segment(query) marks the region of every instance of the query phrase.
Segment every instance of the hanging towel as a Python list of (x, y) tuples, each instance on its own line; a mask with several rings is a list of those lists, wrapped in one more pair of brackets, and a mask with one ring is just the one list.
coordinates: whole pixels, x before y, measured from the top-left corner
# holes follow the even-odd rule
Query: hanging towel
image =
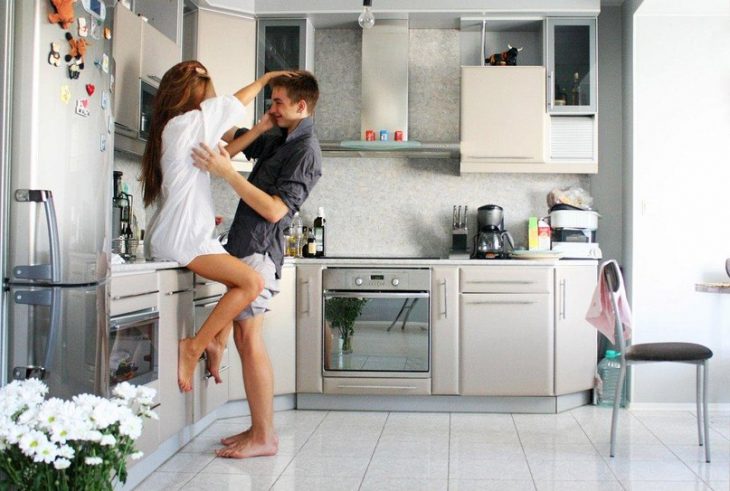
[(611, 290), (605, 279), (604, 270), (607, 264), (614, 263), (618, 272), (618, 288), (617, 295), (618, 315), (624, 330), (624, 337), (627, 341), (631, 337), (632, 317), (630, 307), (627, 299), (622, 277), (618, 265), (615, 260), (608, 260), (603, 263), (600, 268), (598, 277), (598, 281), (590, 306), (586, 314), (586, 320), (595, 326), (598, 331), (611, 341), (611, 343), (615, 343), (615, 316), (611, 301)]

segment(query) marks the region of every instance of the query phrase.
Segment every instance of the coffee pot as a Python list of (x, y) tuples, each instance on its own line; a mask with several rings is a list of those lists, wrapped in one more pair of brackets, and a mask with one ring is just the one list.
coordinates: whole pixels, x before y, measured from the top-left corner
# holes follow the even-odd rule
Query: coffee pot
[(484, 226), (475, 238), (474, 251), (474, 257), (487, 259), (498, 258), (504, 258), (509, 256), (509, 252), (514, 249), (514, 242), (510, 233), (506, 231), (502, 231), (494, 226)]
[(508, 257), (510, 252), (514, 247), (514, 242), (510, 233), (505, 231), (503, 226), (504, 222), (502, 207), (493, 204), (489, 204), (478, 208), (477, 215), (479, 233), (474, 238), (474, 244), (472, 258), (484, 259), (501, 258)]

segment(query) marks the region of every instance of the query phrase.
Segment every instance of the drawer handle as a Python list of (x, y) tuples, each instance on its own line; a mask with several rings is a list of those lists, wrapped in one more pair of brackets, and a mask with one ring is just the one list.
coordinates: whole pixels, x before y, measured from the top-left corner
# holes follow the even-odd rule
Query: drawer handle
[(466, 281), (466, 283), (475, 284), (533, 284), (533, 281), (517, 280), (472, 280), (470, 281)]
[(472, 305), (487, 305), (485, 304), (493, 305), (491, 304), (498, 305), (519, 305), (534, 304), (538, 302), (534, 301), (475, 301), (470, 301), (472, 302), (467, 301), (466, 303)]
[(139, 297), (157, 293), (160, 291), (158, 290), (152, 290), (154, 291), (149, 291), (141, 293), (128, 295), (113, 296), (112, 299), (114, 301)]
[(186, 293), (189, 292), (193, 292), (194, 290), (193, 288), (189, 288), (187, 289), (179, 290), (167, 292), (165, 295), (168, 296), (172, 296), (178, 294)]
[[(221, 374), (226, 371), (230, 368), (230, 365), (227, 365), (220, 368), (219, 373)], [(214, 376), (210, 373), (210, 372), (206, 370), (205, 379), (208, 380)]]
[(385, 389), (408, 390), (415, 390), (418, 388), (414, 386), (399, 386), (377, 385), (360, 385), (342, 384), (337, 387), (341, 389), (353, 388), (358, 389)]

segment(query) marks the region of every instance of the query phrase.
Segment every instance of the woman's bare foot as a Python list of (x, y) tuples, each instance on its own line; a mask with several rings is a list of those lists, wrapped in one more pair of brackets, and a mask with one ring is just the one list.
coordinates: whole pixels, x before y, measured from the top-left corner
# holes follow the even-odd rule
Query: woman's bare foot
[(193, 346), (193, 342), (192, 338), (184, 338), (179, 341), (178, 352), (178, 384), (181, 391), (186, 392), (192, 390), (192, 379), (196, 364), (200, 354), (196, 352)]
[(222, 357), (226, 347), (221, 345), (213, 338), (206, 348), (207, 360), (207, 369), (214, 378), (216, 384), (220, 384), (222, 380), (220, 376), (220, 369)]
[(221, 438), (220, 443), (226, 446), (236, 443), (243, 439), (248, 438), (251, 432), (251, 428), (250, 428), (242, 432), (222, 439)]
[(240, 459), (261, 456), (272, 456), (277, 453), (279, 440), (277, 435), (273, 434), (269, 439), (259, 439), (254, 437), (253, 433), (250, 433), (235, 443), (230, 445), (225, 448), (217, 450), (216, 456), (226, 458), (236, 458)]

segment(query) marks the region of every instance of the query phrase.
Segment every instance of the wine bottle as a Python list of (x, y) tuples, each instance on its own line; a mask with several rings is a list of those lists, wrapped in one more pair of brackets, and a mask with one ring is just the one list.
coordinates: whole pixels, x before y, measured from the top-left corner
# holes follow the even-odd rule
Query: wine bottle
[(318, 211), (318, 215), (315, 219), (313, 223), (314, 235), (316, 243), (316, 257), (322, 257), (326, 255), (325, 236), (325, 225), (326, 221), (323, 207), (319, 207)]
[(580, 77), (578, 72), (575, 72), (574, 75), (573, 84), (571, 90), (571, 99), (570, 104), (576, 106), (581, 105), (580, 84)]

